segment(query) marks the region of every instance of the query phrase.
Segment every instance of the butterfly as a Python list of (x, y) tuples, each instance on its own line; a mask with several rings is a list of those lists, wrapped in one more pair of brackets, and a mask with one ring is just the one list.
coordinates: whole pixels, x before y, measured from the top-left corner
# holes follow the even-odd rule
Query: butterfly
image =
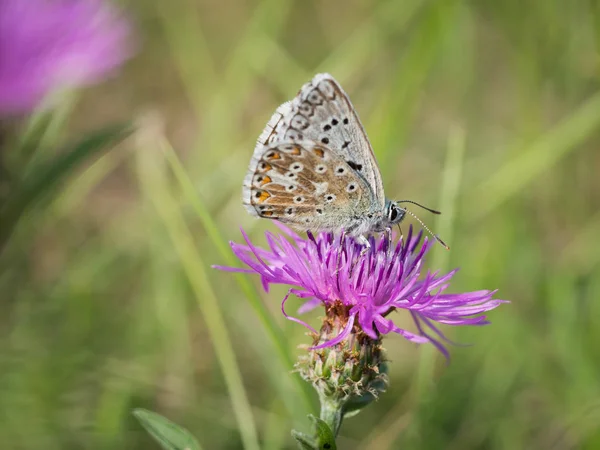
[[(259, 137), (243, 183), (243, 202), (250, 215), (277, 220), (303, 231), (340, 231), (355, 236), (368, 245), (365, 235), (388, 230), (402, 221), (407, 213), (415, 216), (399, 204), (413, 203), (434, 213), (439, 213), (410, 200), (394, 201), (386, 199), (379, 167), (363, 126), (348, 96), (337, 81), (328, 73), (317, 75), (302, 87), (296, 97), (278, 107)], [(417, 218), (426, 230), (430, 230)]]

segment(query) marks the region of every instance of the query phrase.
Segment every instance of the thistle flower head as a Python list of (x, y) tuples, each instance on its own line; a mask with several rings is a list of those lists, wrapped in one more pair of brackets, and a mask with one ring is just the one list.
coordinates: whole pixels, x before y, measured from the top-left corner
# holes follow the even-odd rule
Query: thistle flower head
[(385, 351), (381, 344), (381, 339), (372, 339), (361, 330), (359, 325), (355, 322), (347, 338), (333, 345), (323, 347), (318, 345), (336, 337), (346, 328), (349, 318), (349, 308), (341, 303), (341, 301), (325, 307), (326, 315), (318, 334), (314, 334), (314, 344), (307, 353), (299, 357), (296, 367), (302, 378), (311, 383), (318, 393), (322, 407), (322, 412), (328, 410), (334, 415), (339, 414), (340, 420), (328, 421), (339, 425), (342, 417), (356, 413), (377, 398), (387, 389), (388, 381)]
[(131, 55), (132, 49), (127, 40), (129, 33), (129, 25), (109, 4), (98, 0), (1, 0), (0, 5), (0, 114), (16, 114), (30, 111), (36, 106), (52, 91), (92, 84), (102, 79)]
[[(306, 240), (282, 225), (285, 236), (266, 233), (268, 248), (258, 248), (242, 230), (246, 244), (230, 243), (234, 253), (248, 268), (240, 269), (221, 267), (226, 270), (260, 274), (265, 291), (272, 284), (290, 285), (290, 289), (282, 303), (282, 311), (286, 317), (302, 324), (319, 336), (324, 336), (302, 321), (287, 314), (284, 307), (291, 293), (305, 301), (299, 310), (300, 314), (321, 305), (327, 310), (335, 307), (339, 311), (344, 311), (343, 328), (315, 343), (314, 349), (336, 346), (358, 329), (375, 342), (385, 334), (396, 333), (415, 343), (433, 343), (445, 356), (449, 356), (444, 345), (447, 340), (438, 325), (482, 325), (488, 323), (484, 314), (504, 301), (492, 298), (495, 291), (486, 290), (453, 294), (445, 293), (456, 270), (443, 274), (423, 269), (424, 259), (432, 244), (420, 232), (415, 237), (411, 227), (407, 236), (394, 244), (387, 236), (369, 237), (370, 247), (366, 248), (349, 236), (324, 232), (315, 236), (309, 232)], [(394, 313), (407, 310), (416, 325), (416, 333), (402, 328), (393, 321)]]

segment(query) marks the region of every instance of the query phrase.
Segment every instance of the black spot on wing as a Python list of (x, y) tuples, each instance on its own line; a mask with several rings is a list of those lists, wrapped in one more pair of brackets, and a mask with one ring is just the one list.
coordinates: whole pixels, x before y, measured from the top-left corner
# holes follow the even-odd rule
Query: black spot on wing
[(358, 164), (352, 161), (347, 161), (347, 163), (353, 170), (357, 171), (361, 171), (363, 167), (361, 164)]

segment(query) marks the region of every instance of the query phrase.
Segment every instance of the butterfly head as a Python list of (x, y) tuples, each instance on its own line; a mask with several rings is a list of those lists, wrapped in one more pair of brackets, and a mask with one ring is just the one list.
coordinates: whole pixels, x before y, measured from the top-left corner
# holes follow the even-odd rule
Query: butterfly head
[(395, 201), (386, 200), (385, 211), (383, 221), (383, 229), (390, 228), (398, 224), (405, 218), (407, 211), (405, 208), (400, 207)]
[(383, 224), (384, 228), (389, 228), (400, 223), (405, 217), (407, 213), (417, 220), (426, 231), (432, 236), (443, 246), (447, 249), (450, 249), (436, 234), (432, 233), (430, 229), (413, 213), (407, 209), (400, 206), (401, 203), (410, 203), (420, 207), (434, 214), (441, 214), (440, 212), (424, 206), (416, 202), (409, 200), (393, 201), (387, 200), (385, 207), (385, 216), (384, 221), (387, 222)]

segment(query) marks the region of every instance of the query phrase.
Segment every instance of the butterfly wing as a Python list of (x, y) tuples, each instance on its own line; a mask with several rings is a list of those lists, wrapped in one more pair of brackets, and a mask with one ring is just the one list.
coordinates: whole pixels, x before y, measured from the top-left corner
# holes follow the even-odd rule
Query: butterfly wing
[(365, 180), (355, 172), (343, 158), (327, 146), (309, 140), (295, 141), (289, 140), (262, 146), (260, 150), (256, 149), (244, 182), (243, 193), (243, 204), (252, 215), (278, 220), (304, 230), (310, 229), (315, 231), (341, 229), (352, 230), (370, 214), (373, 205), (371, 192)]
[(373, 150), (358, 116), (348, 96), (334, 78), (328, 74), (318, 74), (308, 83), (303, 86), (296, 97), (292, 101), (284, 103), (277, 109), (258, 140), (257, 147), (279, 141), (308, 139), (324, 144), (346, 161), (351, 168), (364, 178), (372, 191), (374, 201), (383, 209), (385, 199), (380, 172)]

